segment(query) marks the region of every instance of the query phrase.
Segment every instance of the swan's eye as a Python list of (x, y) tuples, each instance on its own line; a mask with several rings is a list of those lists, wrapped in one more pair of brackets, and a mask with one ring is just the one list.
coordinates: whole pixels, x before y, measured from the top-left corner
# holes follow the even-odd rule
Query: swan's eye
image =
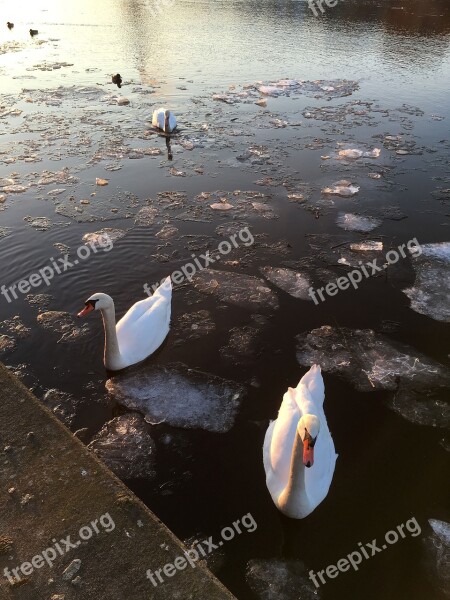
[(88, 300), (85, 302), (85, 306), (92, 306), (95, 310), (95, 306), (98, 301), (98, 299), (94, 299), (96, 300)]

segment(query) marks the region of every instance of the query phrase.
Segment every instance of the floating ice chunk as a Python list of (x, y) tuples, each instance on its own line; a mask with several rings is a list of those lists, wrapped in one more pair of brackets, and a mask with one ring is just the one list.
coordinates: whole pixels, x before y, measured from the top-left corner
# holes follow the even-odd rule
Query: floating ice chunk
[(374, 251), (383, 251), (383, 243), (379, 241), (371, 241), (367, 240), (359, 243), (350, 243), (350, 249), (357, 252)]
[(100, 432), (96, 435), (88, 446), (120, 479), (152, 478), (156, 475), (155, 468), (155, 444), (148, 431), (148, 426), (143, 417), (137, 413), (129, 413), (115, 418), (104, 425)]
[(398, 390), (400, 401), (413, 396), (414, 389), (422, 389), (428, 385), (429, 390), (450, 387), (450, 373), (443, 365), (423, 355), (412, 347), (392, 341), (381, 335), (375, 334), (371, 329), (361, 330), (323, 326), (310, 332), (303, 333), (297, 336), (297, 361), (304, 366), (320, 364), (324, 371), (341, 375), (355, 386), (358, 391), (391, 390)]
[(336, 221), (338, 226), (346, 230), (355, 231), (366, 233), (371, 231), (381, 225), (382, 221), (380, 219), (373, 217), (367, 217), (351, 213), (340, 213)]
[(13, 337), (2, 334), (0, 334), (0, 354), (2, 353), (11, 352), (16, 349), (17, 344), (16, 340)]
[(158, 210), (149, 206), (145, 206), (138, 212), (135, 219), (135, 223), (140, 226), (148, 226), (153, 224), (158, 213)]
[(178, 345), (191, 340), (202, 338), (216, 328), (215, 324), (211, 317), (211, 313), (208, 311), (203, 309), (198, 311), (184, 314), (179, 317), (174, 325), (172, 334), (177, 338), (175, 342)]
[(117, 100), (117, 104), (118, 106), (122, 106), (129, 105), (130, 104), (130, 100), (128, 98), (124, 97), (118, 97)]
[(271, 311), (278, 308), (278, 299), (272, 290), (265, 284), (264, 280), (252, 276), (211, 269), (205, 269), (195, 275), (194, 280), (195, 287), (201, 292), (217, 296), (222, 301), (246, 308), (256, 312), (263, 311)]
[(428, 552), (427, 563), (427, 571), (430, 581), (437, 592), (442, 594), (444, 598), (449, 598), (450, 582), (450, 524), (444, 521), (433, 519), (429, 519), (429, 523), (432, 529), (432, 533), (428, 537), (423, 540)]
[(412, 389), (403, 390), (404, 384), (400, 384), (399, 389), (394, 398), (389, 402), (389, 406), (396, 412), (409, 421), (418, 424), (450, 430), (450, 404), (438, 396), (448, 395), (448, 390), (442, 391), (443, 390), (430, 391), (428, 385), (416, 386)]
[(258, 348), (258, 338), (259, 330), (254, 327), (245, 326), (241, 327), (235, 327), (231, 329), (228, 344), (220, 349), (221, 356), (240, 365), (247, 360), (254, 360), (254, 358)]
[(169, 225), (164, 225), (160, 231), (155, 234), (156, 238), (165, 240), (170, 238), (176, 235), (179, 231), (179, 229), (173, 226)]
[(360, 150), (356, 149), (348, 149), (344, 150), (340, 150), (338, 154), (342, 157), (355, 159), (360, 157), (363, 156), (364, 152)]
[(162, 368), (155, 367), (114, 377), (106, 381), (106, 388), (118, 401), (129, 408), (144, 413), (146, 422), (155, 423), (165, 422), (173, 426), (206, 430), (216, 432), (227, 432), (233, 425), (243, 397), (243, 388), (234, 382), (188, 368), (180, 363)]
[(18, 185), (7, 185), (3, 187), (2, 191), (6, 193), (22, 193), (26, 191), (31, 186), (26, 186), (20, 185), (16, 184)]
[(114, 243), (125, 236), (127, 232), (126, 230), (109, 228), (105, 228), (98, 231), (85, 234), (82, 239), (86, 244), (91, 243), (97, 245), (101, 245), (105, 243), (106, 235), (110, 241)]
[(359, 192), (360, 187), (353, 185), (350, 181), (346, 180), (341, 180), (333, 183), (331, 187), (326, 187), (322, 189), (322, 193), (325, 194), (338, 195), (344, 197), (350, 197), (354, 195)]
[(40, 311), (47, 308), (50, 304), (53, 299), (52, 295), (46, 294), (27, 294), (26, 298), (28, 302), (31, 306), (37, 307)]
[(357, 159), (362, 157), (367, 158), (378, 158), (381, 152), (381, 149), (375, 148), (369, 151), (365, 151), (352, 148), (354, 149), (347, 149), (341, 150), (337, 153), (340, 157), (352, 159)]
[(226, 202), (217, 202), (219, 203), (214, 203), (209, 206), (214, 210), (226, 211), (230, 210), (234, 208), (233, 205), (230, 204)]
[(277, 96), (280, 94), (280, 90), (275, 86), (269, 86), (263, 85), (258, 88), (259, 92), (265, 95), (272, 96)]
[(54, 388), (47, 390), (41, 401), (43, 404), (52, 411), (59, 420), (69, 427), (71, 426), (76, 416), (76, 412), (78, 404), (74, 396), (70, 394)]
[[(415, 256), (413, 253), (413, 264), (416, 274), (416, 279), (413, 286), (402, 290), (411, 301), (411, 309), (439, 321), (450, 322), (450, 279), (449, 275), (450, 261), (450, 242), (443, 242), (434, 244), (425, 244), (421, 246), (421, 254), (417, 256), (417, 248)], [(413, 247), (412, 253), (416, 251)]]
[(84, 323), (82, 327), (78, 327), (70, 313), (58, 311), (49, 311), (40, 313), (37, 317), (37, 322), (45, 328), (57, 333), (61, 333), (62, 337), (57, 342), (71, 342), (76, 341), (85, 337), (89, 334), (89, 325)]
[(253, 559), (248, 562), (246, 576), (246, 580), (253, 592), (259, 600), (320, 600), (321, 595), (312, 583), (308, 576), (305, 566), (300, 561), (273, 559)]
[(308, 294), (308, 290), (311, 286), (311, 283), (307, 276), (288, 268), (278, 268), (267, 266), (259, 269), (265, 277), (274, 284), (292, 296), (299, 299), (306, 300), (313, 300)]

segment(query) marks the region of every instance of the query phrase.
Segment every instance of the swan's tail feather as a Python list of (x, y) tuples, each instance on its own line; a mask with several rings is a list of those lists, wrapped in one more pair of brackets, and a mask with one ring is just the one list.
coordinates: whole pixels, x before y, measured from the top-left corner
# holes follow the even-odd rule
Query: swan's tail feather
[(171, 278), (172, 277), (168, 276), (155, 291), (155, 294), (158, 293), (162, 296), (168, 298), (170, 298), (172, 294), (172, 285)]
[(310, 370), (303, 376), (298, 385), (298, 389), (302, 384), (306, 386), (310, 393), (315, 403), (323, 404), (325, 391), (323, 379), (321, 372), (321, 366), (316, 364), (311, 366)]

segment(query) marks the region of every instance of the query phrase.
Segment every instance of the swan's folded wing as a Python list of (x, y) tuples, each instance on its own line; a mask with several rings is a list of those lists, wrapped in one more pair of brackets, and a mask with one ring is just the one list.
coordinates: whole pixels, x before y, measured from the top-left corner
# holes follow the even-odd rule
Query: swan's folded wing
[(285, 393), (282, 404), (279, 411), (278, 417), (274, 424), (270, 447), (270, 460), (271, 466), (277, 478), (286, 484), (289, 475), (292, 452), (297, 429), (298, 422), (300, 415), (297, 404), (293, 400), (290, 391)]
[(153, 304), (149, 309), (136, 318), (128, 319), (128, 313), (120, 320), (116, 327), (117, 335), (120, 351), (124, 358), (132, 364), (143, 360), (157, 350), (164, 340), (169, 332), (171, 311), (171, 303), (161, 296), (157, 297), (153, 296)]

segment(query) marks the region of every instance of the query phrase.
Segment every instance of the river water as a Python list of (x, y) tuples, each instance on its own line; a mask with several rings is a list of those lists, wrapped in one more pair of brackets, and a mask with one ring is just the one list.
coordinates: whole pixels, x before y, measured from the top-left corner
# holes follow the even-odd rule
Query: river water
[[(128, 410), (106, 394), (102, 356), (103, 334), (100, 320), (91, 314), (84, 331), (66, 315), (65, 328), (56, 331), (43, 327), (37, 315), (47, 310), (76, 314), (90, 294), (100, 290), (113, 296), (119, 316), (144, 295), (143, 284), (152, 285), (243, 229), (252, 233), (254, 245), (243, 244), (215, 262), (214, 269), (254, 277), (236, 302), (233, 285), (215, 276), (216, 294), (205, 293), (204, 284), (186, 282), (173, 293), (172, 330), (162, 348), (131, 374), (178, 363), (241, 384), (246, 394), (230, 428), (220, 434), (220, 408), (214, 406), (206, 427), (175, 427), (170, 421), (146, 427), (156, 444), (156, 476), (124, 480), (181, 539), (215, 536), (239, 517), (251, 512), (259, 527), (223, 545), (211, 566), (239, 600), (309, 598), (307, 570), (317, 572), (414, 517), (421, 526), (421, 535), (405, 537), (353, 570), (321, 584), (318, 594), (325, 599), (364, 598), (373, 600), (443, 598), (448, 569), (429, 520), (450, 523), (448, 381), (448, 285), (450, 114), (450, 7), (447, 0), (342, 0), (316, 15), (304, 1), (175, 0), (158, 4), (144, 0), (0, 2), (1, 15), (16, 25), (11, 31), (2, 25), (0, 41), (0, 179), (0, 209), (0, 284), (8, 287), (38, 271), (68, 251), (72, 263), (84, 235), (110, 227), (118, 236), (111, 251), (94, 253), (32, 292), (50, 295), (47, 306), (21, 294), (0, 297), (0, 358), (40, 397), (51, 387), (64, 392), (63, 417), (73, 431), (85, 428), (86, 443), (108, 422)], [(261, 448), (269, 420), (275, 418), (283, 396), (320, 354), (326, 389), (325, 410), (339, 458), (329, 495), (311, 516), (292, 522), (276, 511), (265, 485)], [(377, 259), (413, 239), (415, 244), (438, 244), (442, 260), (402, 257), (376, 275), (315, 305), (305, 294), (305, 286), (320, 287), (357, 267), (360, 261)], [(361, 366), (369, 333), (352, 343), (353, 330), (372, 330), (387, 343), (407, 345), (412, 374), (399, 373), (389, 352), (383, 349)], [(170, 142), (174, 160), (168, 161), (165, 141), (150, 128), (152, 109), (168, 105), (178, 118), (179, 130)], [(350, 368), (344, 369), (340, 354), (319, 337), (324, 325), (351, 341)], [(391, 386), (373, 384), (371, 393), (354, 382), (353, 371), (393, 372)], [(295, 348), (311, 330), (316, 350), (299, 365)], [(356, 252), (349, 244), (381, 241), (384, 251)], [(428, 360), (430, 377), (416, 376), (416, 364)], [(375, 228), (366, 234), (351, 227), (361, 219)], [(124, 82), (120, 91), (110, 80), (118, 72)], [(330, 193), (340, 180), (347, 180), (340, 195)], [(252, 299), (256, 285), (270, 288)], [(407, 394), (394, 395), (398, 385), (406, 386)], [(106, 186), (96, 185), (96, 178), (109, 180)]]

